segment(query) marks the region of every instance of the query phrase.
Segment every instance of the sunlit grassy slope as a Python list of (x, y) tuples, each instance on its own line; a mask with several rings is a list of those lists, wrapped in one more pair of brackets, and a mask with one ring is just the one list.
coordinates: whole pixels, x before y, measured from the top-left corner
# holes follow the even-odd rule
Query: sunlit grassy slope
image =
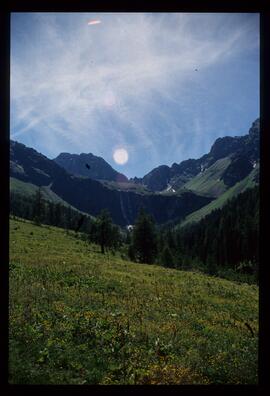
[(208, 196), (217, 197), (226, 191), (226, 186), (220, 178), (224, 172), (231, 162), (230, 158), (226, 157), (218, 160), (215, 163), (202, 173), (200, 173), (189, 181), (183, 187), (192, 191), (196, 193), (210, 195)]
[(200, 209), (191, 213), (191, 214), (187, 216), (185, 220), (180, 224), (180, 228), (190, 223), (199, 221), (214, 210), (221, 208), (227, 203), (229, 199), (236, 197), (240, 193), (244, 192), (248, 188), (253, 188), (256, 184), (254, 178), (258, 172), (258, 167), (253, 169), (249, 175), (245, 178), (230, 188), (217, 198), (211, 202)]
[(136, 264), (121, 259), (120, 254), (101, 255), (98, 247), (87, 243), (55, 227), (35, 226), (28, 222), (10, 220), (10, 383), (45, 384), (206, 384), (217, 383), (252, 384), (257, 383), (258, 313), (258, 287), (240, 284), (196, 273), (167, 269), (152, 265)]
[[(11, 177), (10, 178), (10, 193), (20, 194), (21, 195), (25, 196), (26, 200), (29, 197), (33, 197), (36, 192), (38, 191), (39, 187), (36, 185), (22, 181), (18, 179)], [(41, 189), (41, 193), (43, 197), (46, 201), (48, 201), (52, 202), (56, 204), (58, 203), (64, 206), (68, 206), (72, 209), (78, 212), (83, 213), (91, 217), (94, 217), (90, 215), (89, 214), (79, 210), (65, 201), (51, 190), (49, 186), (42, 186)]]
[[(27, 197), (28, 196), (33, 196), (37, 191), (39, 187), (38, 186), (31, 183), (28, 183), (12, 177), (10, 179), (10, 192), (18, 193)], [(63, 205), (70, 206), (62, 199), (56, 194), (47, 186), (44, 186), (40, 188), (44, 199), (51, 201), (55, 203), (59, 203)]]

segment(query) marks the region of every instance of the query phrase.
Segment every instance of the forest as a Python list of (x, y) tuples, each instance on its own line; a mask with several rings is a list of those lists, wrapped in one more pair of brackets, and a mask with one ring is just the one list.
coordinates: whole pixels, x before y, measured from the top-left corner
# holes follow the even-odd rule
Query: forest
[(156, 226), (154, 219), (141, 208), (136, 221), (132, 227), (126, 228), (121, 228), (113, 223), (109, 212), (105, 209), (95, 218), (62, 204), (44, 200), (40, 187), (33, 197), (26, 198), (17, 193), (11, 193), (10, 210), (11, 215), (31, 220), (37, 225), (45, 224), (75, 231), (82, 238), (90, 242), (99, 244), (103, 254), (107, 250), (116, 249), (120, 250), (124, 256), (132, 261), (139, 263), (157, 264), (166, 267), (178, 269), (197, 269), (212, 275), (224, 276), (234, 279), (254, 282), (258, 282), (259, 242), (259, 186), (247, 190), (229, 201), (220, 209), (215, 210), (198, 222), (184, 226), (168, 224)]

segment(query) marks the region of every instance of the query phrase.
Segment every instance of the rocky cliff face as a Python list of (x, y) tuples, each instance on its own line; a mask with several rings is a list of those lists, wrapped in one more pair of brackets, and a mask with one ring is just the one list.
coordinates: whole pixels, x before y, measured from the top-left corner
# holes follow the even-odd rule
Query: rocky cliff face
[(79, 179), (73, 176), (67, 176), (63, 179), (55, 179), (51, 187), (52, 191), (75, 207), (82, 211), (92, 214), (93, 216), (98, 215), (103, 208), (108, 208), (115, 223), (122, 225), (134, 224), (136, 218), (141, 207), (145, 208), (145, 210), (153, 216), (156, 222), (160, 224), (173, 220), (180, 220), (193, 211), (211, 202), (211, 198), (202, 197), (191, 192), (183, 193), (181, 197), (175, 196), (164, 196), (157, 194), (149, 194), (147, 195), (104, 188), (102, 184), (96, 181), (89, 179)]
[[(116, 181), (128, 181), (125, 177), (117, 172), (101, 158), (90, 154), (74, 155), (63, 153), (54, 160), (50, 160), (38, 152), (19, 143), (11, 141), (10, 148), (10, 176), (40, 186), (48, 186), (56, 194), (66, 202), (80, 210), (95, 216), (104, 208), (108, 208), (115, 223), (122, 225), (133, 224), (141, 207), (151, 214), (158, 224), (173, 220), (181, 220), (187, 215), (207, 204), (248, 175), (259, 162), (259, 119), (252, 124), (248, 135), (237, 137), (226, 137), (217, 139), (213, 145), (209, 153), (198, 159), (189, 159), (178, 164), (174, 163), (171, 167), (161, 166), (154, 169), (141, 179), (133, 178), (133, 183), (145, 185), (149, 191), (137, 188), (133, 191), (121, 189)], [(101, 180), (109, 180), (109, 186), (105, 185)], [(164, 194), (158, 192), (168, 190), (168, 193)], [(58, 164), (63, 164), (64, 168)]]
[(232, 161), (229, 169), (225, 171), (223, 179), (226, 184), (229, 187), (246, 176), (251, 170), (255, 162), (259, 160), (259, 145), (260, 123), (258, 118), (252, 125), (247, 135), (243, 136), (228, 137), (218, 138), (213, 144), (209, 153), (198, 159), (189, 159), (177, 164), (175, 163), (170, 167), (164, 165), (154, 169), (142, 178), (135, 178), (133, 181), (144, 186), (152, 191), (161, 191), (165, 190), (170, 186), (176, 190), (183, 186), (193, 178), (206, 170), (217, 161), (223, 158), (229, 157)]
[(128, 181), (127, 177), (113, 169), (103, 158), (93, 155), (92, 153), (86, 154), (85, 153), (77, 154), (61, 153), (53, 160), (68, 172), (76, 176), (88, 177), (95, 180), (106, 180), (120, 182), (126, 182)]
[(63, 176), (66, 172), (53, 161), (48, 159), (48, 158), (35, 150), (15, 141), (10, 141), (10, 176), (14, 177), (18, 179), (26, 182), (30, 182), (38, 186), (46, 186), (50, 184), (54, 178), (59, 176)]
[(156, 168), (146, 175), (143, 179), (142, 184), (146, 185), (149, 190), (154, 191), (161, 191), (167, 188), (168, 183), (170, 179), (170, 169), (167, 165), (163, 165)]
[(10, 176), (14, 177), (20, 180), (40, 186), (47, 185), (59, 197), (71, 205), (82, 211), (95, 216), (104, 208), (108, 208), (115, 223), (122, 225), (133, 224), (141, 207), (144, 207), (146, 211), (152, 215), (157, 223), (164, 223), (171, 220), (181, 219), (193, 211), (198, 209), (211, 201), (211, 198), (206, 198), (190, 192), (183, 193), (181, 196), (163, 196), (159, 194), (143, 194), (127, 191), (121, 191), (117, 189), (108, 188), (98, 181), (89, 178), (77, 177), (68, 173), (55, 162), (36, 152), (36, 151), (16, 142), (11, 142), (10, 151), (10, 163), (11, 169)]

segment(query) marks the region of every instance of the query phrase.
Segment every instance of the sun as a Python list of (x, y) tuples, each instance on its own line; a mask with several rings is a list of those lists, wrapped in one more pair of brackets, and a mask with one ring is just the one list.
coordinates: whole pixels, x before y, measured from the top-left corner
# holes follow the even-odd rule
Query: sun
[(124, 165), (128, 160), (128, 154), (127, 150), (123, 148), (118, 148), (120, 149), (116, 149), (113, 154), (113, 158), (116, 163), (120, 165)]

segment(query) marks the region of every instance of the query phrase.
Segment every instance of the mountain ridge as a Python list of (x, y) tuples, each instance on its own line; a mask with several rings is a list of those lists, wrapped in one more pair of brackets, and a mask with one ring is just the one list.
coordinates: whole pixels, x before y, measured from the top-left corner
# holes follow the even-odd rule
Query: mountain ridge
[[(255, 162), (259, 160), (259, 143), (260, 121), (258, 117), (252, 124), (247, 135), (239, 136), (228, 136), (217, 138), (211, 147), (210, 152), (197, 159), (188, 159), (180, 162), (179, 164), (173, 163), (171, 167), (167, 165), (161, 165), (153, 169), (140, 179), (136, 177), (130, 180), (137, 184), (141, 184), (152, 191), (163, 191), (169, 187), (176, 190), (183, 186), (193, 177), (204, 171), (212, 165), (218, 160), (225, 157), (232, 156), (232, 161), (235, 162), (238, 158), (240, 156), (248, 169), (244, 177), (251, 171), (251, 167), (247, 165), (249, 163), (253, 166)], [(235, 177), (236, 183), (242, 176)], [(228, 172), (226, 181), (229, 182), (229, 172)], [(230, 171), (233, 167), (232, 164)]]
[[(66, 202), (79, 210), (94, 216), (98, 214), (102, 208), (107, 207), (111, 213), (113, 221), (120, 225), (133, 224), (141, 206), (153, 216), (155, 221), (160, 224), (172, 221), (184, 221), (185, 217), (207, 205), (224, 194), (235, 185), (246, 178), (256, 166), (259, 170), (259, 118), (252, 124), (248, 135), (218, 138), (212, 146), (210, 152), (198, 159), (187, 159), (179, 164), (173, 163), (171, 167), (165, 165), (155, 168), (141, 179), (131, 179), (127, 181), (117, 181), (118, 173), (104, 160), (91, 154), (74, 155), (62, 152), (66, 158), (76, 159), (76, 166), (80, 157), (80, 173), (82, 168), (84, 174), (76, 175), (69, 172), (55, 161), (50, 159), (33, 149), (14, 141), (10, 141), (10, 175), (19, 180), (39, 186), (44, 186)], [(97, 179), (93, 177), (106, 177), (110, 179)], [(91, 167), (93, 178), (89, 177)], [(258, 173), (254, 182), (258, 183)], [(98, 163), (103, 165), (98, 170)], [(144, 185), (142, 179), (147, 180)]]
[(127, 182), (128, 178), (123, 174), (118, 172), (101, 157), (95, 155), (91, 153), (87, 153), (73, 154), (62, 152), (57, 157), (53, 159), (54, 161), (68, 172), (76, 176), (88, 177), (95, 180), (106, 180), (120, 182)]
[(198, 209), (211, 201), (211, 198), (201, 196), (192, 192), (184, 192), (179, 196), (165, 196), (153, 193), (147, 194), (136, 192), (124, 191), (114, 188), (109, 188), (99, 181), (90, 178), (74, 176), (61, 167), (54, 161), (47, 158), (33, 149), (27, 147), (20, 143), (11, 141), (10, 148), (10, 176), (20, 180), (40, 186), (45, 186), (62, 199), (79, 210), (94, 216), (98, 214), (104, 208), (108, 208), (115, 223), (121, 225), (133, 224), (141, 207), (153, 215), (154, 219), (157, 223), (163, 223), (177, 218), (179, 221), (193, 211)]

